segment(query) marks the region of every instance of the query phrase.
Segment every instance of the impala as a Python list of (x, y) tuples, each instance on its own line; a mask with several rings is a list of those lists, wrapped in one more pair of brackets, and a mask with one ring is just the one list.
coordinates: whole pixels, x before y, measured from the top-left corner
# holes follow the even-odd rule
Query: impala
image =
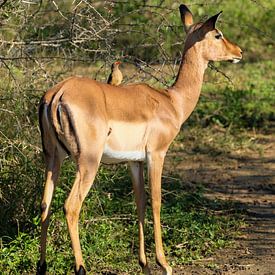
[(46, 164), (46, 182), (41, 207), (42, 230), (41, 237), (40, 258), (37, 268), (37, 274), (46, 274), (46, 238), (49, 221), (49, 213), (52, 197), (63, 160), (69, 154), (77, 164), (76, 177), (72, 188), (64, 206), (64, 210), (71, 239), (73, 252), (75, 257), (75, 274), (86, 274), (80, 245), (78, 223), (81, 206), (92, 185), (99, 166), (100, 162), (108, 164), (125, 162), (129, 163), (137, 207), (139, 235), (139, 261), (144, 274), (151, 274), (145, 252), (144, 235), (145, 198), (143, 171), (143, 163), (147, 161), (153, 215), (156, 256), (157, 263), (162, 267), (163, 274), (172, 275), (172, 269), (166, 260), (162, 242), (160, 217), (161, 201), (161, 178), (164, 160), (168, 148), (195, 107), (199, 98), (204, 73), (209, 61), (227, 61), (238, 62), (242, 57), (242, 52), (240, 48), (225, 38), (220, 30), (216, 29), (215, 25), (220, 13), (216, 14), (203, 23), (194, 23), (192, 13), (185, 5), (181, 5), (179, 9), (186, 34), (186, 38), (180, 68), (175, 82), (170, 88), (160, 91), (145, 84), (136, 84), (116, 87), (83, 77), (72, 77), (61, 82), (45, 93), (41, 100), (39, 111), (39, 117), (44, 155)]

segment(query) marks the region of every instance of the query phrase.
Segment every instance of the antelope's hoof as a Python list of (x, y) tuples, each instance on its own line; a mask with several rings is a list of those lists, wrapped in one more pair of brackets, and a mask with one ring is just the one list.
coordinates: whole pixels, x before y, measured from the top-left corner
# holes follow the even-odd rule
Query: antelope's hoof
[(83, 266), (81, 265), (78, 271), (76, 270), (76, 266), (74, 270), (76, 275), (86, 275), (86, 272)]
[(40, 261), (38, 261), (37, 264), (37, 268), (36, 275), (44, 275), (46, 274), (47, 266), (46, 262), (45, 260), (41, 266)]
[(151, 273), (150, 269), (148, 265), (144, 266), (142, 269), (142, 273), (146, 275), (151, 275)]

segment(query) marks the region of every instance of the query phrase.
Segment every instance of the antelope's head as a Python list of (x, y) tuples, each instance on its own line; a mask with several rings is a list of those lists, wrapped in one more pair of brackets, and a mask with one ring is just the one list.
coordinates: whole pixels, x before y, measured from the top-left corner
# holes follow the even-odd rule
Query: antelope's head
[(230, 61), (234, 63), (239, 62), (242, 58), (242, 50), (238, 46), (234, 44), (224, 37), (221, 31), (215, 27), (216, 22), (221, 13), (221, 12), (211, 17), (204, 22), (196, 23), (193, 22), (193, 16), (190, 10), (184, 5), (180, 5), (179, 9), (180, 11), (182, 21), (187, 35), (186, 38), (184, 50), (185, 54), (189, 49), (193, 48), (200, 53), (203, 58), (207, 61)]

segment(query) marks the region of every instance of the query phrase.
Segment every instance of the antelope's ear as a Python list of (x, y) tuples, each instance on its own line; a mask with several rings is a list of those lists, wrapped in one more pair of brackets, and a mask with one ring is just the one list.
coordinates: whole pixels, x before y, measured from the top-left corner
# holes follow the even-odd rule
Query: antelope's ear
[(188, 31), (193, 24), (193, 16), (191, 12), (188, 8), (188, 7), (182, 4), (181, 4), (179, 8), (181, 16), (181, 19), (183, 23), (185, 31), (188, 32)]
[(221, 10), (220, 12), (215, 15), (211, 17), (205, 22), (203, 24), (200, 28), (203, 32), (203, 34), (207, 34), (206, 33), (215, 29), (216, 21), (217, 21), (219, 17), (222, 12)]

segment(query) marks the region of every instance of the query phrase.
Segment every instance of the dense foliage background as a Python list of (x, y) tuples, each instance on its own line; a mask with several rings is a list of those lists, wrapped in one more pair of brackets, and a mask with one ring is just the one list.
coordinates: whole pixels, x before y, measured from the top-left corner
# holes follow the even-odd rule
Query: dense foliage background
[[(123, 61), (124, 83), (144, 81), (158, 88), (169, 86), (175, 79), (183, 48), (184, 34), (178, 10), (180, 1), (161, 0), (137, 1), (61, 1), (47, 0), (9, 1), (1, 0), (0, 8), (0, 153), (0, 273), (13, 274), (32, 273), (38, 258), (39, 226), (39, 206), (43, 186), (44, 170), (38, 127), (37, 110), (39, 99), (47, 89), (62, 79), (73, 74), (85, 75), (105, 82), (110, 71), (111, 62), (119, 59)], [(203, 130), (214, 136), (215, 144), (223, 153), (252, 143), (244, 136), (246, 132), (252, 130), (267, 132), (274, 128), (274, 70), (274, 35), (275, 31), (274, 0), (255, 1), (211, 0), (209, 1), (186, 1), (197, 20), (203, 20), (223, 9), (223, 14), (218, 26), (228, 38), (240, 45), (244, 52), (244, 61), (237, 66), (230, 64), (212, 64), (205, 77), (205, 84), (200, 102), (187, 124), (184, 141), (191, 139), (195, 143)], [(133, 201), (130, 180), (125, 166), (106, 167), (102, 165), (95, 186), (85, 204), (81, 217), (82, 243), (89, 271), (96, 267), (102, 270), (137, 272), (136, 259), (131, 256), (137, 251), (137, 231), (135, 209)], [(228, 244), (240, 224), (238, 216), (215, 216), (215, 210), (230, 207), (226, 204), (207, 200), (199, 183), (195, 190), (187, 190), (183, 180), (171, 174), (173, 180), (164, 176), (164, 187), (168, 190), (164, 200), (163, 214), (164, 234), (168, 254), (174, 264), (182, 264), (204, 256)], [(50, 228), (48, 253), (51, 273), (64, 274), (64, 270), (71, 270), (73, 263), (62, 207), (74, 177), (74, 166), (70, 161), (66, 161), (53, 204), (53, 221)], [(149, 254), (153, 250), (150, 212), (148, 219), (148, 244)], [(226, 134), (218, 139), (213, 131), (217, 126)], [(184, 138), (181, 134), (175, 143), (181, 143)], [(171, 195), (171, 190), (176, 190), (177, 197)], [(187, 153), (183, 144), (181, 153)]]

